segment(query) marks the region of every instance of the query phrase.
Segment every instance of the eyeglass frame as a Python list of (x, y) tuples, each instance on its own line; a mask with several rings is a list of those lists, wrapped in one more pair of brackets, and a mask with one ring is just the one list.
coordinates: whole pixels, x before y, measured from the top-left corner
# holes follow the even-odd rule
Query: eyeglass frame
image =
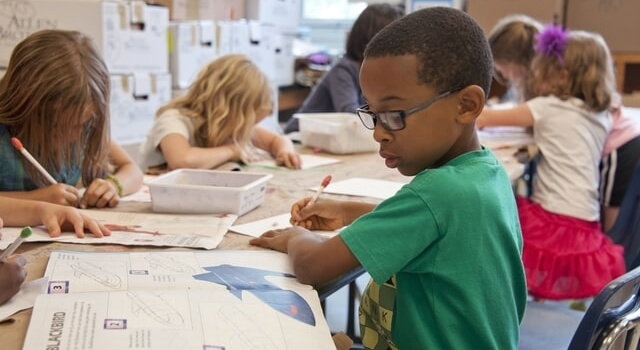
[[(462, 87), (444, 92), (417, 105), (404, 110), (394, 110), (375, 113), (369, 109), (369, 104), (366, 104), (356, 109), (356, 113), (364, 126), (370, 130), (374, 130), (379, 119), (383, 128), (388, 131), (399, 131), (406, 128), (406, 123), (405, 119), (410, 115), (425, 109), (432, 105), (434, 103), (463, 89)], [(399, 117), (402, 124), (402, 126), (398, 128), (390, 128), (388, 123), (384, 122), (380, 119), (380, 114), (388, 114), (391, 113), (397, 113), (397, 117)], [(362, 118), (361, 113), (365, 114), (373, 120), (373, 126), (369, 127)], [(383, 119), (388, 120), (388, 116)]]

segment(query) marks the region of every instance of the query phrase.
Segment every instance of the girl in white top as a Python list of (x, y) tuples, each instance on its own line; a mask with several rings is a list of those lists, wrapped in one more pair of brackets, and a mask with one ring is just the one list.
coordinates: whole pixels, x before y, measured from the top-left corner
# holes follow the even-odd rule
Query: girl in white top
[(203, 68), (194, 82), (184, 96), (175, 99), (159, 109), (154, 124), (141, 148), (141, 162), (147, 173), (170, 169), (188, 168), (211, 169), (229, 161), (242, 161), (247, 162), (255, 159), (260, 150), (265, 151), (275, 158), (277, 164), (292, 168), (300, 168), (300, 158), (289, 139), (256, 124), (272, 113), (272, 97), (267, 78), (246, 56), (235, 54), (223, 56), (213, 61)]
[(594, 296), (611, 280), (625, 272), (621, 246), (614, 245), (600, 229), (599, 180), (599, 162), (611, 123), (609, 111), (615, 91), (611, 55), (601, 35), (579, 31), (567, 32), (552, 25), (545, 28), (536, 38), (536, 54), (532, 63), (532, 83), (537, 97), (512, 109), (497, 110), (485, 109), (477, 122), (477, 126), (504, 125), (532, 127), (534, 143), (541, 149), (531, 198), (518, 197), (517, 201), (524, 240), (523, 258), (529, 291), (534, 297), (548, 299), (579, 299)]

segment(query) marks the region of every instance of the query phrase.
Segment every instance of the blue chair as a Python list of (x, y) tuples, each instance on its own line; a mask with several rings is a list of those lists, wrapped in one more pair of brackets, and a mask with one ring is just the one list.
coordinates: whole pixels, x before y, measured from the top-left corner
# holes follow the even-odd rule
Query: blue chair
[(609, 283), (594, 299), (587, 310), (572, 338), (568, 350), (611, 349), (637, 349), (640, 336), (640, 266)]
[(628, 270), (631, 270), (640, 265), (640, 170), (640, 163), (635, 168), (632, 178), (621, 205), (619, 214), (613, 227), (607, 233), (615, 243), (622, 245), (625, 251), (625, 262)]

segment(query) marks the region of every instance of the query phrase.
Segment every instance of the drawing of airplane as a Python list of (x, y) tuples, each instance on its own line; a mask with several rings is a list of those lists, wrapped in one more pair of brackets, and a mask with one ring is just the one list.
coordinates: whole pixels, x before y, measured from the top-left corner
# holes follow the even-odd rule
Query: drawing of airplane
[(233, 295), (242, 300), (242, 291), (250, 292), (272, 308), (281, 313), (312, 326), (316, 324), (314, 315), (309, 305), (304, 298), (294, 291), (282, 289), (268, 281), (265, 277), (270, 276), (281, 276), (295, 278), (294, 275), (279, 272), (260, 269), (229, 265), (224, 265), (205, 267), (203, 268), (210, 272), (194, 275), (196, 279), (215, 283), (225, 285)]

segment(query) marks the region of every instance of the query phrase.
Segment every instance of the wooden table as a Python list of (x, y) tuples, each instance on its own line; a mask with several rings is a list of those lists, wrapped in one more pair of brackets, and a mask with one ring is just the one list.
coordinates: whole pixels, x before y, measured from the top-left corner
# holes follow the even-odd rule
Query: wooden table
[[(409, 182), (411, 178), (401, 175), (396, 169), (388, 169), (377, 153), (364, 154), (343, 156), (331, 155), (331, 157), (342, 159), (341, 163), (299, 171), (284, 169), (272, 169), (261, 167), (249, 167), (245, 171), (268, 172), (274, 175), (268, 185), (264, 203), (256, 209), (238, 218), (236, 224), (245, 223), (289, 212), (291, 206), (297, 199), (314, 194), (309, 188), (317, 186), (327, 174), (331, 174), (334, 182), (355, 177), (362, 177), (403, 182)], [(28, 259), (27, 269), (28, 273), (27, 281), (43, 277), (50, 253), (55, 250), (98, 251), (139, 251), (160, 249), (167, 250), (183, 250), (183, 248), (132, 247), (117, 245), (88, 245), (53, 242), (54, 243), (25, 243), (16, 251)], [(4, 350), (21, 349), (31, 315), (32, 309), (26, 309), (12, 316), (13, 322), (0, 323), (0, 347)], [(228, 232), (218, 249), (262, 249), (248, 245), (251, 237)], [(522, 175), (524, 167), (510, 157), (514, 150), (504, 149), (495, 152), (503, 162), (513, 181)], [(142, 202), (122, 202), (115, 210), (122, 211), (151, 212), (151, 204)], [(380, 200), (369, 198), (351, 197), (329, 194), (322, 194), (328, 198), (359, 200), (365, 202), (375, 203)], [(302, 152), (308, 152), (307, 148)]]

